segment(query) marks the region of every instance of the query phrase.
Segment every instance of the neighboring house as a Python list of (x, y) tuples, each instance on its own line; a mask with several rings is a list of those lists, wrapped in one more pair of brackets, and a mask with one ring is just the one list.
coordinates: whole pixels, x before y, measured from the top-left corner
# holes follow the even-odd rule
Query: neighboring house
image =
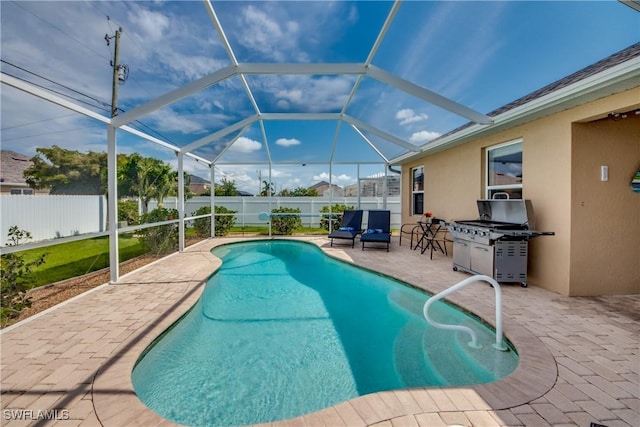
[[(1, 157), (0, 166), (0, 193), (4, 194), (25, 195), (33, 195), (36, 191), (30, 188), (23, 176), (25, 170), (32, 165), (31, 158), (16, 152), (7, 150), (0, 150)], [(39, 190), (36, 192), (47, 194), (48, 190)]]
[(211, 185), (210, 181), (204, 179), (198, 176), (194, 175), (190, 175), (189, 191), (196, 195), (202, 195), (211, 191)]
[[(385, 189), (384, 185), (385, 179), (384, 175), (364, 178), (360, 178), (359, 182), (360, 188), (360, 197), (384, 197)], [(395, 197), (396, 196), (400, 196), (400, 175), (389, 175), (387, 178), (387, 196)], [(353, 197), (358, 196), (358, 184), (353, 184), (344, 187), (344, 197)]]
[[(628, 48), (488, 114), (495, 120), (491, 126), (468, 124), (422, 146), (420, 154), (409, 154), (393, 160), (393, 164), (401, 164), (403, 172), (402, 207), (404, 223), (417, 221), (423, 209), (433, 211), (436, 216), (450, 220), (478, 218), (476, 200), (501, 192), (531, 200), (535, 213), (535, 229), (555, 231), (555, 236), (534, 238), (529, 245), (529, 283), (569, 296), (586, 296), (640, 293), (640, 194), (632, 191), (631, 182), (640, 168), (640, 43)], [(521, 289), (525, 305), (527, 289)]]
[[(307, 188), (309, 189), (315, 189), (319, 196), (329, 197), (330, 193), (329, 191), (330, 187), (329, 183), (325, 181), (321, 181)], [(344, 193), (342, 188), (334, 184), (331, 184), (331, 188), (333, 188), (332, 195), (334, 197), (343, 197)]]

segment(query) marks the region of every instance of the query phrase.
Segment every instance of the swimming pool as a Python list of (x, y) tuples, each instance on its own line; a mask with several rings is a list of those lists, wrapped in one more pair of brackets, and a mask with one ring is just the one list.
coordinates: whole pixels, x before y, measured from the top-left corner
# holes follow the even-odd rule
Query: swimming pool
[(494, 381), (512, 372), (519, 362), (515, 351), (501, 352), (491, 348), (496, 335), (479, 321), (443, 303), (434, 304), (431, 313), (435, 320), (445, 323), (465, 324), (475, 329), (484, 349), (478, 350), (467, 347), (467, 336), (431, 328), (424, 320), (421, 311), (428, 295), (402, 283), (328, 257), (314, 245), (294, 241), (272, 240), (231, 244), (216, 248), (213, 252), (223, 260), (222, 268), (210, 278), (200, 299), (189, 312), (147, 349), (134, 368), (132, 379), (136, 394), (149, 407), (164, 417), (179, 423), (198, 426), (251, 424), (290, 418), (324, 408), (360, 395), (385, 390), (422, 386), (467, 385)]

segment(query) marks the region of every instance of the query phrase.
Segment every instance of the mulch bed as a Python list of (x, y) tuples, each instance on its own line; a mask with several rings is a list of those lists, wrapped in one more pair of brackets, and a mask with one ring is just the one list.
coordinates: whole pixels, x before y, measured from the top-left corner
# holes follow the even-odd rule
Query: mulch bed
[[(80, 276), (32, 289), (29, 293), (32, 303), (31, 307), (23, 309), (18, 318), (11, 321), (7, 326), (25, 319), (73, 297), (110, 281), (110, 270), (107, 268)], [(152, 262), (160, 258), (159, 256), (148, 255), (144, 255), (121, 263), (119, 269), (121, 275), (125, 274)]]

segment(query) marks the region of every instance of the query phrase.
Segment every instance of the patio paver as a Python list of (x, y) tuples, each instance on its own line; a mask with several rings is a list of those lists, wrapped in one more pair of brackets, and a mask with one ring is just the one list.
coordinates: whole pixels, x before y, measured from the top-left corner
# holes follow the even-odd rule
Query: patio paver
[[(589, 298), (565, 297), (534, 286), (526, 288), (507, 285), (503, 287), (504, 332), (521, 354), (521, 362), (516, 372), (499, 382), (471, 387), (429, 388), (376, 393), (351, 400), (312, 414), (267, 425), (334, 426), (435, 426), (439, 425), (496, 426), (518, 425), (589, 426), (591, 422), (611, 426), (640, 426), (640, 341), (639, 337), (640, 295)], [(192, 306), (200, 295), (205, 281), (221, 262), (210, 254), (211, 247), (241, 239), (219, 238), (208, 240), (125, 276), (116, 284), (104, 285), (3, 331), (0, 336), (2, 404), (2, 425), (68, 425), (83, 426), (176, 425), (155, 414), (137, 399), (129, 375), (139, 355), (154, 339)], [(335, 246), (331, 248), (326, 237), (301, 238), (316, 244), (328, 254), (400, 279), (434, 294), (469, 276), (451, 270), (451, 258), (434, 254), (433, 260), (393, 241), (391, 251)], [(481, 316), (490, 323), (494, 322), (493, 289), (481, 284), (470, 286), (453, 295), (451, 301)]]

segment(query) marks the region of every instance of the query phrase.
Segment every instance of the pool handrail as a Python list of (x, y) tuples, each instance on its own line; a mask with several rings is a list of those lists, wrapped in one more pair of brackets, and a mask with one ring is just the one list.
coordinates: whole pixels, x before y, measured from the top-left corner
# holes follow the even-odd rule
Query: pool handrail
[(443, 324), (435, 321), (429, 316), (428, 311), (431, 305), (437, 301), (462, 288), (472, 283), (480, 281), (485, 281), (492, 285), (495, 292), (496, 308), (495, 322), (496, 336), (496, 341), (493, 345), (494, 348), (501, 351), (507, 351), (508, 349), (503, 343), (502, 310), (502, 295), (500, 286), (496, 280), (486, 275), (475, 275), (459, 282), (431, 297), (426, 301), (423, 307), (423, 314), (426, 320), (436, 328), (450, 330), (457, 330), (467, 332), (471, 337), (471, 341), (467, 344), (473, 348), (482, 348), (477, 341), (477, 335), (473, 329), (463, 325), (453, 325)]

